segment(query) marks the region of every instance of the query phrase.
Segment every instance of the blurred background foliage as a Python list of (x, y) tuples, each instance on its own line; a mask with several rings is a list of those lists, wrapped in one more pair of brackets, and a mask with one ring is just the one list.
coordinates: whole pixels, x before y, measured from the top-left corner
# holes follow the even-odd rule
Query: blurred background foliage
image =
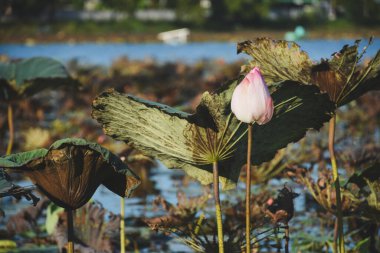
[(266, 29), (277, 30), (287, 30), (292, 29), (297, 25), (302, 25), (308, 29), (317, 30), (321, 33), (329, 31), (359, 33), (364, 31), (356, 29), (359, 27), (370, 28), (374, 29), (380, 25), (380, 0), (364, 0), (360, 1), (352, 0), (237, 0), (233, 1), (223, 0), (113, 0), (106, 1), (102, 0), (26, 0), (1, 0), (0, 5), (0, 28), (4, 33), (2, 40), (6, 41), (9, 38), (24, 36), (34, 34), (56, 34), (58, 39), (62, 38), (67, 34), (74, 35), (78, 33), (88, 34), (133, 33), (160, 32), (185, 26), (200, 31), (221, 31)]

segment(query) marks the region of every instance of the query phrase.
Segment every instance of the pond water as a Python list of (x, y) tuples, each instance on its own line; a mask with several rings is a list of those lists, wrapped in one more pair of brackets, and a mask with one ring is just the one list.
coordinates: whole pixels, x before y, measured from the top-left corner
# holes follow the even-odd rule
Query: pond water
[[(80, 43), (76, 44), (62, 43), (28, 45), (22, 44), (0, 44), (0, 54), (4, 54), (14, 58), (23, 58), (39, 56), (52, 57), (60, 61), (65, 62), (75, 59), (84, 64), (95, 64), (108, 66), (116, 59), (122, 56), (126, 56), (133, 60), (154, 59), (159, 62), (182, 61), (188, 63), (192, 63), (204, 59), (222, 59), (228, 62), (236, 61), (245, 57), (243, 54), (239, 55), (236, 54), (236, 43), (232, 42), (197, 42), (180, 45), (169, 45), (157, 43), (141, 43), (137, 44), (129, 43)], [(305, 40), (297, 42), (305, 52), (306, 51), (313, 60), (317, 60), (330, 57), (331, 53), (338, 51), (346, 44), (353, 44), (355, 40)], [(373, 56), (380, 47), (380, 38), (376, 38), (368, 49), (367, 53), (367, 57)], [(362, 40), (361, 47), (367, 46), (367, 40)]]

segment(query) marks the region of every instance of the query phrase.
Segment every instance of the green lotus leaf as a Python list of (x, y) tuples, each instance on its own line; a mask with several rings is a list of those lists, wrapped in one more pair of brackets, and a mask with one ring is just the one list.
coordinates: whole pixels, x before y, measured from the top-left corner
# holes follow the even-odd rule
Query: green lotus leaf
[[(230, 102), (233, 90), (239, 82), (239, 79), (226, 84), (219, 90), (214, 93), (204, 93), (195, 114), (189, 114), (181, 112), (167, 106), (140, 99), (130, 95), (122, 94), (112, 90), (108, 90), (98, 96), (93, 103), (93, 117), (103, 125), (105, 133), (118, 140), (126, 141), (147, 154), (154, 156), (165, 164), (169, 168), (180, 168), (203, 184), (212, 184), (212, 168), (210, 164), (214, 161), (218, 161), (220, 180), (224, 189), (230, 189), (234, 187), (238, 179), (241, 167), (245, 164), (246, 148), (246, 138), (240, 138), (244, 133), (246, 127), (231, 115)], [(255, 125), (253, 129), (253, 151), (252, 156), (253, 164), (257, 165), (270, 160), (279, 149), (286, 147), (288, 143), (295, 142), (304, 136), (308, 129), (318, 129), (327, 121), (335, 107), (326, 94), (320, 94), (318, 88), (312, 85), (303, 85), (299, 83), (288, 81), (271, 85), (271, 91), (275, 106), (274, 118), (268, 124), (261, 126)]]
[(54, 202), (58, 205), (65, 208), (76, 209), (85, 204), (92, 196), (97, 188), (101, 183), (113, 192), (123, 197), (128, 197), (132, 192), (140, 183), (139, 179), (118, 157), (99, 145), (94, 143), (88, 142), (82, 139), (63, 139), (53, 143), (49, 149), (40, 149), (11, 155), (0, 158), (0, 167), (23, 173), (27, 176)]
[(45, 89), (53, 89), (62, 86), (76, 86), (79, 84), (70, 77), (64, 66), (59, 62), (50, 58), (36, 57), (32, 58), (26, 59), (20, 61), (7, 63), (0, 63), (0, 99), (8, 101), (25, 97), (31, 96)]

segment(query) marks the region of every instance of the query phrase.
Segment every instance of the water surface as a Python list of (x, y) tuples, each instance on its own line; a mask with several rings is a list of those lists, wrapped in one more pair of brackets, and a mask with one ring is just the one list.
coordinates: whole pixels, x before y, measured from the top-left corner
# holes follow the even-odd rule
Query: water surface
[[(180, 45), (169, 45), (158, 43), (85, 43), (72, 44), (64, 43), (38, 44), (32, 46), (23, 44), (0, 44), (0, 54), (4, 54), (14, 58), (24, 58), (40, 56), (51, 57), (63, 62), (66, 62), (72, 59), (76, 59), (85, 64), (93, 64), (109, 66), (116, 59), (120, 57), (125, 56), (133, 60), (154, 59), (160, 62), (169, 62), (182, 61), (188, 63), (193, 63), (200, 60), (207, 59), (221, 59), (227, 62), (235, 61), (247, 57), (242, 54), (237, 55), (236, 50), (236, 43), (228, 42), (196, 42)], [(353, 44), (355, 40), (306, 40), (297, 42), (305, 52), (306, 51), (313, 60), (318, 60), (321, 58), (329, 58), (331, 53), (339, 51), (345, 44)], [(380, 38), (376, 38), (368, 49), (367, 53), (367, 57), (375, 55), (376, 51), (380, 49)], [(366, 45), (368, 41), (362, 41), (361, 48)]]

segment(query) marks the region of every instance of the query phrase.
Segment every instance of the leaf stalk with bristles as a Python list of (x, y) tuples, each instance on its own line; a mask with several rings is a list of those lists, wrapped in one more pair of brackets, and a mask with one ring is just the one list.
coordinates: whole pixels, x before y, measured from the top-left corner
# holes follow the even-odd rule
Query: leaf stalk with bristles
[(222, 215), (220, 202), (219, 193), (219, 183), (218, 166), (217, 161), (213, 162), (213, 181), (214, 179), (213, 186), (214, 192), (215, 208), (217, 225), (218, 245), (219, 253), (224, 253), (224, 238), (223, 234)]
[(343, 225), (342, 208), (339, 177), (336, 159), (335, 154), (334, 145), (335, 131), (336, 117), (334, 114), (333, 116), (330, 120), (329, 125), (329, 150), (330, 156), (333, 175), (333, 179), (335, 187), (336, 194), (337, 214), (337, 220), (338, 244), (339, 252), (341, 253), (345, 253), (344, 238), (343, 229)]

